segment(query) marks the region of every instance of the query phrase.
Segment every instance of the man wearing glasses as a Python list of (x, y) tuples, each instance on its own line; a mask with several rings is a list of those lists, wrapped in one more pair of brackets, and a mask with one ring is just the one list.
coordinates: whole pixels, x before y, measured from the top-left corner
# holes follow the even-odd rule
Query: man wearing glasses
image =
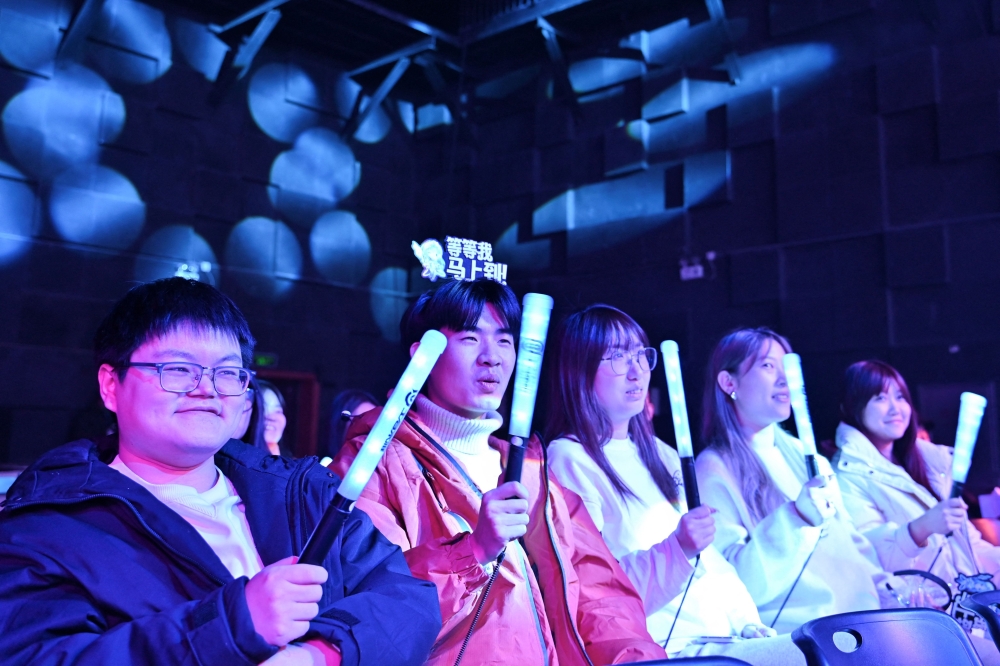
[(232, 301), (209, 285), (174, 277), (136, 287), (114, 306), (94, 337), (99, 386), (105, 406), (117, 415), (118, 435), (97, 441), (81, 440), (50, 451), (24, 472), (9, 492), (0, 520), (0, 658), (7, 664), (415, 664), (422, 663), (441, 624), (434, 586), (411, 577), (400, 551), (377, 532), (364, 514), (355, 511), (322, 567), (296, 563), (296, 557), (334, 493), (339, 480), (311, 459), (291, 462), (230, 439), (243, 413), (254, 340), (243, 316)]

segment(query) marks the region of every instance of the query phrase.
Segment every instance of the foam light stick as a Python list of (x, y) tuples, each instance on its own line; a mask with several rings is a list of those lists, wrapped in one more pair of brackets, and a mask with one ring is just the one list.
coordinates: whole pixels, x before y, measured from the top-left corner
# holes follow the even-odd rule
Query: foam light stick
[(678, 453), (680, 460), (687, 505), (689, 511), (701, 505), (697, 482), (693, 449), (679, 357), (679, 347), (675, 341), (668, 340), (661, 343), (661, 349), (666, 377), (670, 404)]
[(788, 352), (783, 359), (783, 364), (790, 395), (790, 400), (798, 433), (798, 437), (802, 444), (809, 478), (813, 478), (819, 475), (816, 459), (817, 452), (815, 438), (807, 404), (800, 355)]
[(983, 396), (968, 392), (963, 392), (960, 397), (960, 406), (952, 466), (952, 486), (951, 497), (956, 498), (961, 496), (971, 465), (971, 461), (987, 401)]
[(535, 293), (526, 293), (523, 300), (522, 317), (509, 429), (511, 441), (504, 478), (504, 482), (520, 480), (525, 449), (523, 442), (530, 438), (532, 421), (553, 302), (551, 296)]
[(418, 347), (391, 395), (341, 482), (334, 498), (307, 542), (300, 558), (299, 563), (321, 565), (350, 513), (352, 503), (357, 500), (389, 445), (431, 371), (447, 344), (447, 338), (437, 330), (428, 330), (422, 337)]

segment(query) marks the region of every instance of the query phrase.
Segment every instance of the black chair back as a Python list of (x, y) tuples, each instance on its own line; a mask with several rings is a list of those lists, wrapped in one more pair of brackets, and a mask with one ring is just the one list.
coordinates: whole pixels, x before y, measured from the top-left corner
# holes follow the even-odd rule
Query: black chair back
[(1000, 604), (1000, 590), (990, 590), (992, 591), (983, 592), (967, 597), (960, 602), (961, 605), (973, 611), (983, 618), (990, 632), (993, 642), (1000, 648), (1000, 615), (990, 607), (995, 604)]
[(919, 608), (867, 611), (841, 614), (816, 619), (801, 626), (793, 632), (792, 639), (805, 655), (809, 666), (853, 666), (857, 665), (900, 666), (918, 664), (922, 666), (983, 666), (963, 629), (951, 616), (936, 610)]

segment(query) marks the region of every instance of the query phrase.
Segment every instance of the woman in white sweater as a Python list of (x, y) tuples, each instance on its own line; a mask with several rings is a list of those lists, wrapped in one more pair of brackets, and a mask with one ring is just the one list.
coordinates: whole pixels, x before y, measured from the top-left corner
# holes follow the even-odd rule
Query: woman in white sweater
[(1000, 549), (983, 540), (967, 517), (965, 503), (959, 498), (951, 499), (951, 449), (917, 439), (917, 419), (906, 382), (894, 367), (879, 361), (863, 361), (850, 365), (845, 374), (845, 388), (841, 405), (842, 420), (836, 435), (837, 453), (834, 460), (846, 507), (856, 526), (875, 546), (886, 570), (915, 569), (929, 571), (958, 589), (958, 574), (990, 573), (999, 584)]
[[(548, 458), (551, 473), (564, 486), (579, 494), (603, 537), (644, 600), (648, 628), (653, 638), (665, 646), (669, 657), (728, 654), (756, 665), (805, 664), (803, 656), (787, 637), (773, 638), (774, 632), (762, 625), (753, 602), (732, 566), (710, 545), (714, 534), (713, 510), (706, 505), (686, 513), (678, 456), (674, 450), (656, 438), (644, 410), (651, 370), (655, 368), (657, 357), (642, 329), (626, 314), (608, 305), (593, 305), (568, 317), (555, 338), (557, 371), (553, 376), (550, 410)], [(690, 580), (690, 587), (681, 607), (683, 593)]]
[(718, 343), (709, 362), (703, 409), (703, 442), (707, 447), (696, 459), (702, 500), (717, 509), (715, 546), (736, 569), (756, 603), (761, 618), (780, 633), (790, 632), (805, 622), (825, 615), (880, 608), (880, 596), (890, 605), (893, 597), (885, 586), (888, 576), (882, 571), (872, 545), (857, 532), (843, 506), (836, 480), (826, 459), (816, 456), (821, 475), (809, 480), (801, 444), (777, 425), (790, 417), (789, 394), (781, 360), (791, 348), (786, 339), (766, 328), (735, 330)]

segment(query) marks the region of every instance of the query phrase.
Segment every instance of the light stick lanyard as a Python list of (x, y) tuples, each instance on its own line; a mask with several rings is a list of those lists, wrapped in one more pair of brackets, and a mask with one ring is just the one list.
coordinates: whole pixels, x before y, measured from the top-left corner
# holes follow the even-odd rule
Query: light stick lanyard
[(333, 543), (351, 512), (352, 503), (356, 501), (365, 487), (424, 383), (447, 344), (447, 339), (441, 332), (432, 329), (424, 333), (417, 348), (399, 381), (341, 482), (334, 498), (306, 543), (299, 560), (300, 563), (322, 565)]
[[(957, 427), (952, 465), (952, 486), (950, 498), (960, 498), (966, 483), (977, 439), (987, 402), (985, 397), (969, 392), (963, 392), (960, 397), (960, 408)], [(965, 544), (968, 548), (968, 554), (974, 567), (979, 571), (979, 566), (969, 538), (967, 528), (963, 525), (962, 533), (965, 538)], [(954, 533), (949, 533), (946, 537), (951, 537)]]
[[(792, 353), (786, 353), (783, 359), (783, 365), (790, 395), (790, 401), (799, 437), (802, 444), (808, 476), (811, 479), (819, 475), (818, 465), (816, 459), (817, 452), (814, 433), (807, 405), (800, 355)], [(819, 544), (817, 540), (777, 612), (770, 626), (775, 626), (784, 608), (801, 578)]]
[[(679, 346), (674, 340), (662, 341), (660, 348), (662, 353), (675, 436), (680, 463), (688, 512), (700, 506), (700, 497), (697, 482), (694, 456), (679, 356)], [(688, 580), (663, 647), (668, 645), (700, 562), (700, 552), (695, 559), (694, 569)]]
[(788, 352), (783, 359), (783, 364), (789, 390), (791, 405), (795, 420), (798, 437), (802, 444), (809, 479), (812, 479), (819, 475), (816, 459), (817, 452), (815, 438), (807, 405), (800, 355)]

